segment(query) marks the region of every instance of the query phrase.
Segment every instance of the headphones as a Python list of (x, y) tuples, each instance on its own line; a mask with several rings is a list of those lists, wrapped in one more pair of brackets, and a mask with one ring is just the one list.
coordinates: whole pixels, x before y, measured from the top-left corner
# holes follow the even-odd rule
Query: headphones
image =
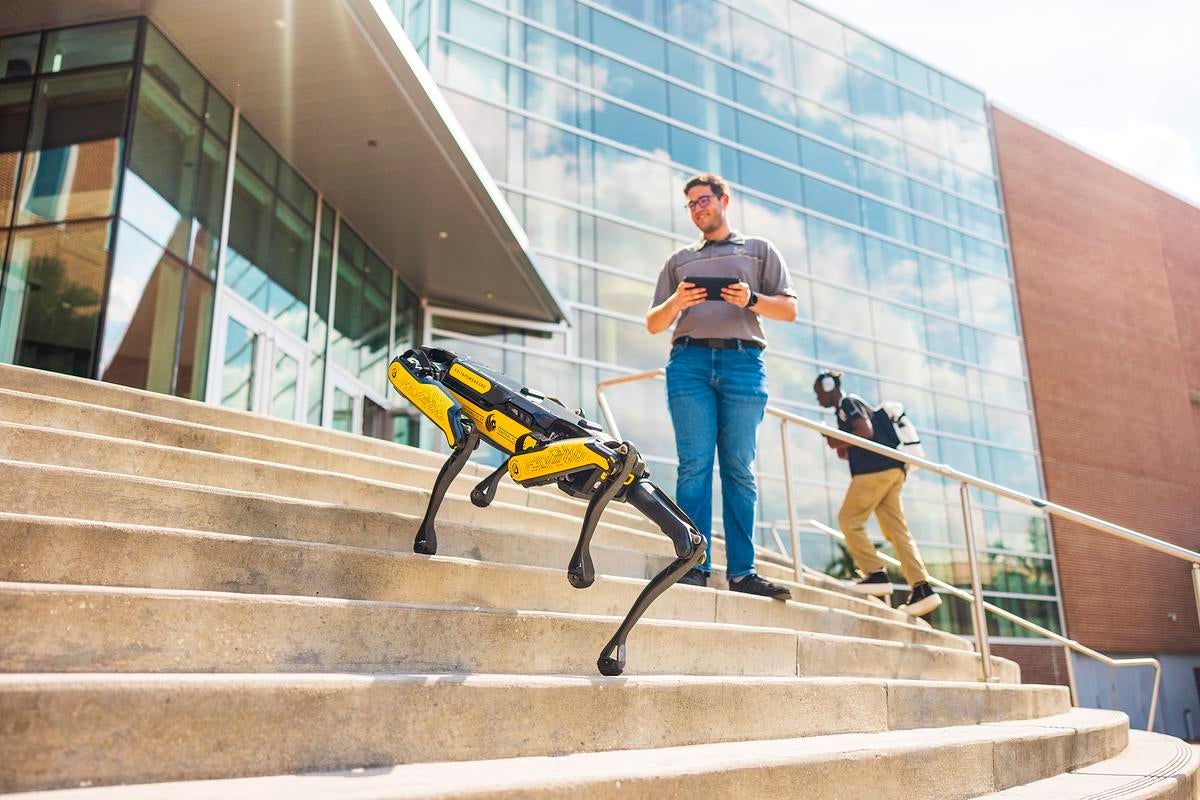
[(823, 373), (818, 376), (819, 384), (822, 390), (828, 392), (834, 390), (837, 385), (836, 379), (831, 375), (827, 373)]

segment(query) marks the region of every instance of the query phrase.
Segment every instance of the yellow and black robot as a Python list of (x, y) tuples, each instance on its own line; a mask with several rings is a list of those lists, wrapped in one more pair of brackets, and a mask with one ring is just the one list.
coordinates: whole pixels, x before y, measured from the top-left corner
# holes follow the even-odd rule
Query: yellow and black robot
[(407, 351), (389, 364), (389, 379), (393, 387), (441, 430), (453, 451), (438, 475), (414, 543), (415, 552), (433, 556), (437, 548), (434, 520), (445, 494), (482, 439), (507, 455), (503, 463), (470, 493), (473, 504), (486, 508), (494, 499), (499, 481), (507, 474), (519, 485), (529, 487), (554, 483), (569, 496), (589, 500), (578, 542), (567, 569), (568, 580), (575, 588), (588, 588), (594, 581), (595, 573), (589, 545), (605, 506), (613, 500), (627, 502), (656, 524), (672, 541), (677, 557), (648, 583), (597, 660), (598, 670), (605, 675), (621, 675), (626, 662), (626, 636), (648, 607), (665, 590), (704, 558), (706, 542), (689, 518), (649, 480), (643, 459), (630, 443), (616, 441), (599, 426), (585, 419), (580, 411), (567, 409), (561, 402), (520, 385), (488, 367), (443, 349), (420, 347)]

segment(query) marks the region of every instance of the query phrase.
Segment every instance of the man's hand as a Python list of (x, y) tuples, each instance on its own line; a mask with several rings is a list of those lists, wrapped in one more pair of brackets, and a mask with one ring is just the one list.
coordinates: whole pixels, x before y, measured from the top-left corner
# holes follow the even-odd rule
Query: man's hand
[(828, 435), (823, 435), (828, 445), (831, 449), (837, 449), (849, 446), (840, 440)]
[(688, 281), (684, 280), (679, 285), (670, 300), (677, 314), (700, 303), (705, 302), (707, 295), (707, 290)]
[(722, 299), (740, 308), (746, 308), (749, 301), (751, 292), (748, 284), (742, 280), (722, 287), (721, 292)]

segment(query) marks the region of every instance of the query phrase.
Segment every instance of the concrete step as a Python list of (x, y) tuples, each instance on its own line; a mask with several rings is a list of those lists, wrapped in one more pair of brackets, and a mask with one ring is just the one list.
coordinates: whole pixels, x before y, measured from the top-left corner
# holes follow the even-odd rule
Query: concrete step
[(1200, 796), (1200, 751), (1173, 737), (1133, 730), (1129, 732), (1129, 742), (1126, 749), (1114, 757), (1085, 766), (1070, 772), (983, 796), (980, 800), (1106, 800), (1194, 800)]
[[(17, 583), (0, 583), (0, 672), (362, 672), (437, 671), (525, 674), (594, 674), (594, 660), (621, 620), (613, 616), (256, 594)], [(835, 676), (970, 681), (978, 675), (978, 656), (965, 650), (776, 628), (716, 623), (642, 620), (630, 635), (627, 675)], [(1004, 683), (1020, 682), (1016, 663), (993, 657), (994, 673)]]
[[(341, 450), (326, 446), (170, 419), (62, 399), (0, 389), (0, 422), (60, 431), (64, 438), (47, 437), (32, 429), (20, 436), (24, 444), (5, 441), (5, 432), (11, 436), (21, 431), (0, 431), (0, 454), (12, 459), (102, 469), (101, 465), (86, 463), (88, 439), (80, 455), (72, 455), (70, 433), (79, 433), (279, 464), (428, 489), (432, 487), (445, 455), (409, 447), (389, 458)], [(531, 491), (506, 480), (500, 482), (497, 497), (501, 501), (582, 516), (586, 504), (550, 487)], [(606, 519), (657, 534), (657, 529), (648, 520), (623, 504), (613, 504), (606, 511)], [(491, 470), (479, 464), (470, 464), (453, 484), (457, 493), (465, 496)]]
[[(0, 461), (0, 508), (19, 514), (321, 542), (410, 552), (420, 517), (415, 515), (292, 499), (79, 469)], [(497, 531), (500, 515), (483, 513), (480, 524), (456, 523), (446, 503), (447, 518), (439, 523), (439, 553), (490, 561), (565, 568), (574, 546), (575, 536), (548, 536), (540, 525), (531, 525), (536, 534), (521, 530)], [(593, 544), (593, 559), (600, 574), (650, 578), (674, 558), (663, 537), (652, 538), (617, 527), (603, 527)], [(795, 597), (880, 618), (902, 621), (910, 619), (880, 603), (806, 586), (793, 589)], [(476, 509), (467, 502), (456, 504), (469, 512), (494, 512), (496, 508)]]
[[(428, 604), (451, 604), (616, 616), (624, 616), (645, 584), (644, 580), (602, 576), (585, 592), (569, 587), (560, 562), (555, 569), (503, 565), (438, 556), (432, 558), (388, 551), (273, 539), (131, 527), (0, 514), (0, 580), (7, 581), (271, 594)], [(646, 618), (767, 626), (971, 650), (963, 639), (927, 628), (819, 605), (824, 593), (808, 589), (805, 595), (809, 602), (780, 602), (731, 592), (677, 585), (651, 605)]]
[[(123, 475), (173, 480), (185, 477), (188, 483), (205, 487), (231, 489), (279, 497), (326, 502), (364, 508), (389, 509), (422, 516), (429, 496), (428, 488), (350, 476), (336, 472), (114, 438), (0, 422), (0, 459), (25, 463), (78, 468)], [(531, 530), (577, 538), (583, 517), (572, 504), (565, 513), (499, 501), (484, 510), (473, 505), (466, 494), (448, 493), (437, 518), (510, 529)], [(600, 536), (620, 535), (627, 544), (636, 543), (648, 552), (673, 553), (673, 547), (665, 535), (602, 521), (597, 531)], [(522, 501), (533, 496), (530, 492), (521, 492)], [(431, 486), (435, 472), (427, 470)], [(470, 483), (460, 487), (469, 492)]]
[[(444, 455), (420, 449), (303, 424), (281, 420), (111, 384), (8, 365), (0, 365), (0, 389), (61, 401), (68, 406), (38, 419), (36, 403), (26, 402), (22, 408), (11, 412), (12, 421), (103, 434), (105, 423), (92, 410), (106, 408), (134, 413), (151, 429), (149, 417), (185, 423), (296, 444), (323, 447), (342, 454), (359, 454), (391, 463), (405, 463), (438, 469), (444, 460)], [(790, 566), (763, 556), (756, 565), (759, 573), (773, 580), (790, 580), (794, 573)], [(847, 593), (840, 581), (810, 570), (805, 581), (833, 592)], [(621, 517), (623, 506), (615, 505), (605, 516), (634, 528), (653, 531), (639, 516)], [(538, 495), (550, 498), (554, 508), (564, 501), (575, 502), (551, 488), (534, 489), (529, 505), (543, 507)], [(481, 465), (470, 464), (463, 470), (467, 477), (455, 485), (471, 485), (490, 470)], [(109, 435), (117, 436), (137, 430), (137, 418), (116, 421)], [(0, 406), (11, 405), (16, 398), (7, 398)], [(0, 419), (8, 419), (4, 412), (0, 410)], [(719, 540), (715, 552), (722, 552)]]
[(98, 381), (0, 363), (0, 387), (10, 390), (103, 406), (149, 415), (329, 447), (337, 450), (374, 455), (385, 459), (402, 460), (413, 448), (373, 438), (221, 407), (205, 403)]
[[(1052, 776), (1113, 757), (1126, 747), (1125, 717), (1121, 713), (1079, 709), (1047, 718), (906, 731), (864, 732), (574, 753), (571, 744), (590, 741), (579, 733), (596, 731), (602, 741), (610, 739), (603, 722), (568, 713), (557, 754), (360, 769), (388, 762), (396, 725), (367, 730), (370, 758), (353, 751), (359, 718), (376, 716), (359, 705), (330, 709), (344, 720), (335, 737), (310, 739), (285, 706), (274, 724), (250, 737), (239, 735), (243, 728), (206, 724), (220, 709), (217, 704), (193, 701), (190, 691), (162, 692), (157, 702), (160, 706), (175, 697), (198, 718), (197, 728), (152, 728), (141, 736), (128, 735), (140, 720), (136, 705), (127, 719), (117, 712), (104, 730), (113, 751), (92, 750), (39, 725), (55, 744), (47, 749), (26, 748), (28, 768), (11, 777), (10, 789), (65, 785), (61, 765), (71, 765), (71, 781), (154, 780), (147, 775), (186, 771), (194, 781), (78, 790), (30, 796), (42, 798), (107, 798), (192, 800), (196, 798), (355, 798), (359, 800), (418, 798), (674, 798), (754, 796), (858, 800), (910, 794), (942, 800), (959, 800)], [(343, 772), (218, 780), (194, 780), (244, 770), (302, 772), (318, 761), (361, 767)], [(638, 738), (648, 709), (626, 707), (612, 692), (612, 728)], [(808, 718), (799, 697), (786, 693), (780, 707), (757, 710), (766, 725), (784, 731), (788, 709)], [(68, 690), (52, 695), (66, 708), (88, 709), (87, 717), (103, 714), (105, 703), (87, 703), (87, 689), (77, 698)], [(524, 733), (524, 718), (499, 720), (499, 747), (506, 750)], [(689, 716), (722, 727), (729, 718), (667, 711), (690, 732)], [(169, 759), (171, 740), (201, 758)], [(283, 735), (298, 743), (286, 750), (273, 745)], [(410, 716), (408, 706), (392, 706), (396, 719)], [(433, 698), (445, 688), (433, 682)], [(35, 683), (27, 691), (46, 692)]]

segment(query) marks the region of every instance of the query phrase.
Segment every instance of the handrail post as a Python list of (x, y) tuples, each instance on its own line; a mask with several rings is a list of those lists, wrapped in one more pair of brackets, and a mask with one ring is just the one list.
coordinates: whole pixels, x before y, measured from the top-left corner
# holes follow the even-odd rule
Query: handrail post
[(621, 435), (618, 428), (616, 421), (608, 402), (601, 388), (598, 387), (596, 393), (597, 403), (603, 419), (605, 420), (607, 430), (615, 440), (622, 441)]
[(981, 678), (983, 682), (992, 682), (990, 655), (987, 627), (975, 539), (973, 531), (973, 522), (969, 494), (969, 485), (963, 481), (960, 485), (960, 497), (968, 555), (973, 598), (972, 603), (972, 621), (976, 642), (976, 647), (981, 660)]
[(1072, 659), (1072, 651), (1069, 646), (1064, 645), (1063, 649), (1066, 661), (1066, 666), (1071, 703), (1072, 706), (1079, 707), (1079, 698), (1075, 674)]
[(780, 430), (782, 449), (785, 486), (785, 494), (792, 549), (792, 556), (794, 571), (794, 581), (798, 584), (804, 583), (798, 533), (798, 528), (794, 506), (792, 476), (790, 460), (790, 446), (787, 426), (788, 422), (787, 418), (780, 417)]
[(1198, 619), (1200, 619), (1200, 564), (1193, 562), (1191, 566), (1191, 573)]

